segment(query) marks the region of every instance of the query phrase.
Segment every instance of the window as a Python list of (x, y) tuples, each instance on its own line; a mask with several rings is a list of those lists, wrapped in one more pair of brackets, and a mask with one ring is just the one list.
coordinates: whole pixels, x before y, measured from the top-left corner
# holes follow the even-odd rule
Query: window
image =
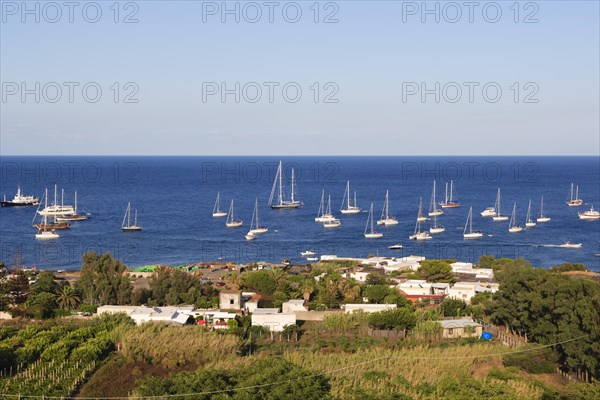
[(233, 305), (234, 303), (234, 299), (230, 299), (230, 305)]
[(451, 335), (453, 334), (453, 328), (448, 328), (448, 334)]

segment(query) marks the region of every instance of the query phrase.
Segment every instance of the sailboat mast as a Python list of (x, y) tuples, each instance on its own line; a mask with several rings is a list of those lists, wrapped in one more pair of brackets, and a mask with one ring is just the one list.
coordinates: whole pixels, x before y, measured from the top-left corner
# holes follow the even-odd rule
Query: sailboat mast
[(446, 181), (445, 188), (445, 203), (448, 203), (448, 184)]
[(282, 162), (280, 161), (278, 170), (279, 180), (279, 205), (282, 205), (283, 201), (283, 184), (282, 177), (283, 173), (282, 168)]
[(256, 221), (256, 227), (258, 230), (259, 226), (259, 222), (258, 207), (258, 201), (256, 198), (255, 205)]
[(75, 214), (77, 214), (77, 191), (75, 191)]
[(291, 185), (291, 201), (293, 204), (294, 200), (294, 194), (295, 196), (294, 189), (295, 184), (294, 179), (294, 169), (292, 168)]
[(130, 214), (131, 216), (130, 209), (130, 203), (128, 203), (127, 213), (128, 217), (128, 227), (131, 226), (130, 221)]
[(386, 190), (385, 208), (385, 218), (388, 219), (389, 217), (389, 192), (390, 191)]
[(472, 208), (471, 206), (469, 214), (469, 218), (470, 224), (469, 223), (470, 230), (469, 228), (469, 233), (472, 233)]
[(350, 185), (348, 180), (347, 183), (347, 209), (350, 209)]
[(55, 183), (54, 199), (54, 204), (56, 207), (57, 203), (57, 186)]

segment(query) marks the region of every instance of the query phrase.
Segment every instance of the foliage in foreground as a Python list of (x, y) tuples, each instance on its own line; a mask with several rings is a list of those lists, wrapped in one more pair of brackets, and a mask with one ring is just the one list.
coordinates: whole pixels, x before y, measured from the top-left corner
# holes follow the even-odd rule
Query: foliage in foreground
[[(176, 374), (171, 378), (158, 378), (149, 376), (140, 380), (131, 397), (168, 395), (196, 393), (192, 398), (201, 400), (205, 399), (222, 400), (228, 399), (243, 400), (259, 399), (272, 400), (297, 399), (310, 400), (322, 400), (330, 398), (329, 394), (330, 388), (328, 378), (322, 375), (315, 375), (291, 363), (281, 359), (261, 359), (249, 367), (232, 370), (220, 370), (208, 369)], [(276, 382), (283, 382), (273, 385), (265, 385)]]

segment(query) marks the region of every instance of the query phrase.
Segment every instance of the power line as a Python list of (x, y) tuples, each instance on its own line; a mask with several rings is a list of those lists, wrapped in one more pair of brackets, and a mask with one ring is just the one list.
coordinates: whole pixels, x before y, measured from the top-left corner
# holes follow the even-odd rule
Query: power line
[[(177, 394), (158, 395), (150, 396), (137, 396), (136, 399), (150, 399), (169, 398), (186, 397), (204, 395), (208, 395), (254, 389), (285, 384), (302, 380), (309, 379), (324, 375), (333, 374), (337, 372), (369, 364), (386, 359), (437, 360), (460, 359), (470, 359), (503, 356), (502, 355), (530, 352), (579, 340), (587, 336), (586, 334), (578, 337), (555, 343), (520, 350), (499, 352), (480, 355), (443, 357), (415, 356), (395, 356), (391, 354), (336, 369), (296, 378), (275, 382), (236, 388), (215, 390), (213, 391)], [(111, 397), (79, 397), (57, 396), (32, 395), (10, 394), (0, 394), (0, 397), (10, 397), (20, 399), (32, 398), (41, 399), (58, 399), (62, 400), (66, 399), (77, 400), (128, 400), (133, 398), (129, 396)]]

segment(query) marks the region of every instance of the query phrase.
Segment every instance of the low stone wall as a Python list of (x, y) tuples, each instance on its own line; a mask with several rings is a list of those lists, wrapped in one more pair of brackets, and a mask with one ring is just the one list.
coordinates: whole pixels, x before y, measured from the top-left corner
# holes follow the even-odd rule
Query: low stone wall
[(296, 315), (296, 319), (300, 321), (323, 321), (324, 317), (328, 315), (339, 314), (344, 311), (339, 310), (334, 311), (298, 311), (294, 312)]

